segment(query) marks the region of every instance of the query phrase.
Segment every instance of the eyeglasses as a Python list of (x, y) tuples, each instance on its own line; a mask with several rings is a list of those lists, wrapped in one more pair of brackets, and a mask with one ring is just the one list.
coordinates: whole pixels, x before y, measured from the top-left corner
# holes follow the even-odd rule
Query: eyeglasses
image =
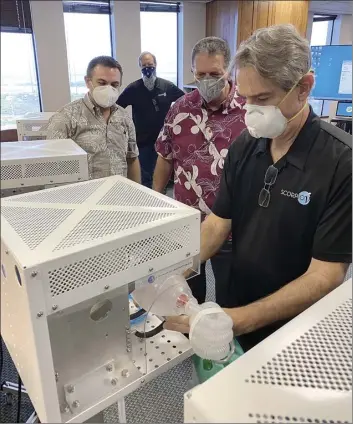
[(152, 102), (155, 108), (155, 111), (158, 112), (160, 111), (158, 110), (160, 110), (156, 99), (152, 99)]
[(275, 184), (278, 174), (278, 170), (275, 166), (271, 165), (267, 170), (265, 175), (264, 182), (264, 186), (261, 191), (259, 195), (258, 202), (259, 206), (266, 208), (269, 206), (271, 196), (270, 193), (270, 188)]

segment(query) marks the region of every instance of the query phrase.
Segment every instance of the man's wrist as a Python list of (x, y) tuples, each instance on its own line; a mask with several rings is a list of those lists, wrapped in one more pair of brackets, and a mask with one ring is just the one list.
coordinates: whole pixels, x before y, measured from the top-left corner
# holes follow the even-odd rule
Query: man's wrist
[(256, 330), (255, 315), (252, 315), (249, 306), (242, 307), (230, 308), (222, 308), (232, 319), (233, 323), (233, 330), (235, 337), (240, 335), (249, 333)]

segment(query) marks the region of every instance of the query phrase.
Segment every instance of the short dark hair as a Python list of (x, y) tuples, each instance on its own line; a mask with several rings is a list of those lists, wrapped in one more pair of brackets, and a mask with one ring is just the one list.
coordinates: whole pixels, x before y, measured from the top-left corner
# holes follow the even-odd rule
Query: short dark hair
[(91, 77), (92, 76), (92, 72), (96, 66), (101, 65), (105, 67), (114, 68), (118, 69), (120, 72), (122, 78), (123, 74), (123, 71), (121, 66), (118, 61), (113, 58), (114, 57), (106, 56), (99, 56), (94, 58), (89, 62), (86, 73), (87, 77)]
[(206, 53), (211, 56), (213, 55), (220, 54), (224, 56), (225, 67), (228, 68), (231, 58), (231, 54), (229, 45), (227, 41), (223, 39), (218, 37), (211, 36), (202, 39), (197, 42), (192, 51), (192, 66), (194, 66), (195, 58), (197, 54), (202, 53)]

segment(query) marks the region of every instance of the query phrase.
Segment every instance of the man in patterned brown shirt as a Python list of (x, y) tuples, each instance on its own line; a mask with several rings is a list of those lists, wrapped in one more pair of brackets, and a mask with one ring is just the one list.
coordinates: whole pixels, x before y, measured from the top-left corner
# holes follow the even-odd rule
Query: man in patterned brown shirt
[(72, 139), (88, 153), (88, 159), (89, 175), (91, 179), (102, 178), (113, 175), (122, 175), (136, 182), (141, 183), (141, 175), (138, 157), (139, 153), (137, 145), (134, 124), (128, 113), (121, 107), (116, 105), (123, 73), (121, 66), (116, 60), (108, 56), (101, 56), (95, 58), (89, 63), (85, 79), (86, 85), (89, 91), (84, 98), (72, 102), (62, 108), (55, 114), (51, 118), (46, 126), (48, 139)]

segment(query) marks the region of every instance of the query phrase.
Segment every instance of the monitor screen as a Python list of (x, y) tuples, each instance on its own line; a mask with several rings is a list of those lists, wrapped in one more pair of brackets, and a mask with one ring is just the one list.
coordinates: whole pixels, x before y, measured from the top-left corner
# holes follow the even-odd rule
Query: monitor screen
[(337, 106), (336, 115), (336, 116), (347, 117), (352, 117), (352, 102), (338, 102)]
[(315, 78), (315, 86), (311, 94), (312, 97), (316, 99), (335, 100), (352, 100), (352, 46), (347, 45), (335, 46), (328, 45), (326, 46), (315, 46), (311, 47), (312, 59), (312, 66), (314, 70)]

